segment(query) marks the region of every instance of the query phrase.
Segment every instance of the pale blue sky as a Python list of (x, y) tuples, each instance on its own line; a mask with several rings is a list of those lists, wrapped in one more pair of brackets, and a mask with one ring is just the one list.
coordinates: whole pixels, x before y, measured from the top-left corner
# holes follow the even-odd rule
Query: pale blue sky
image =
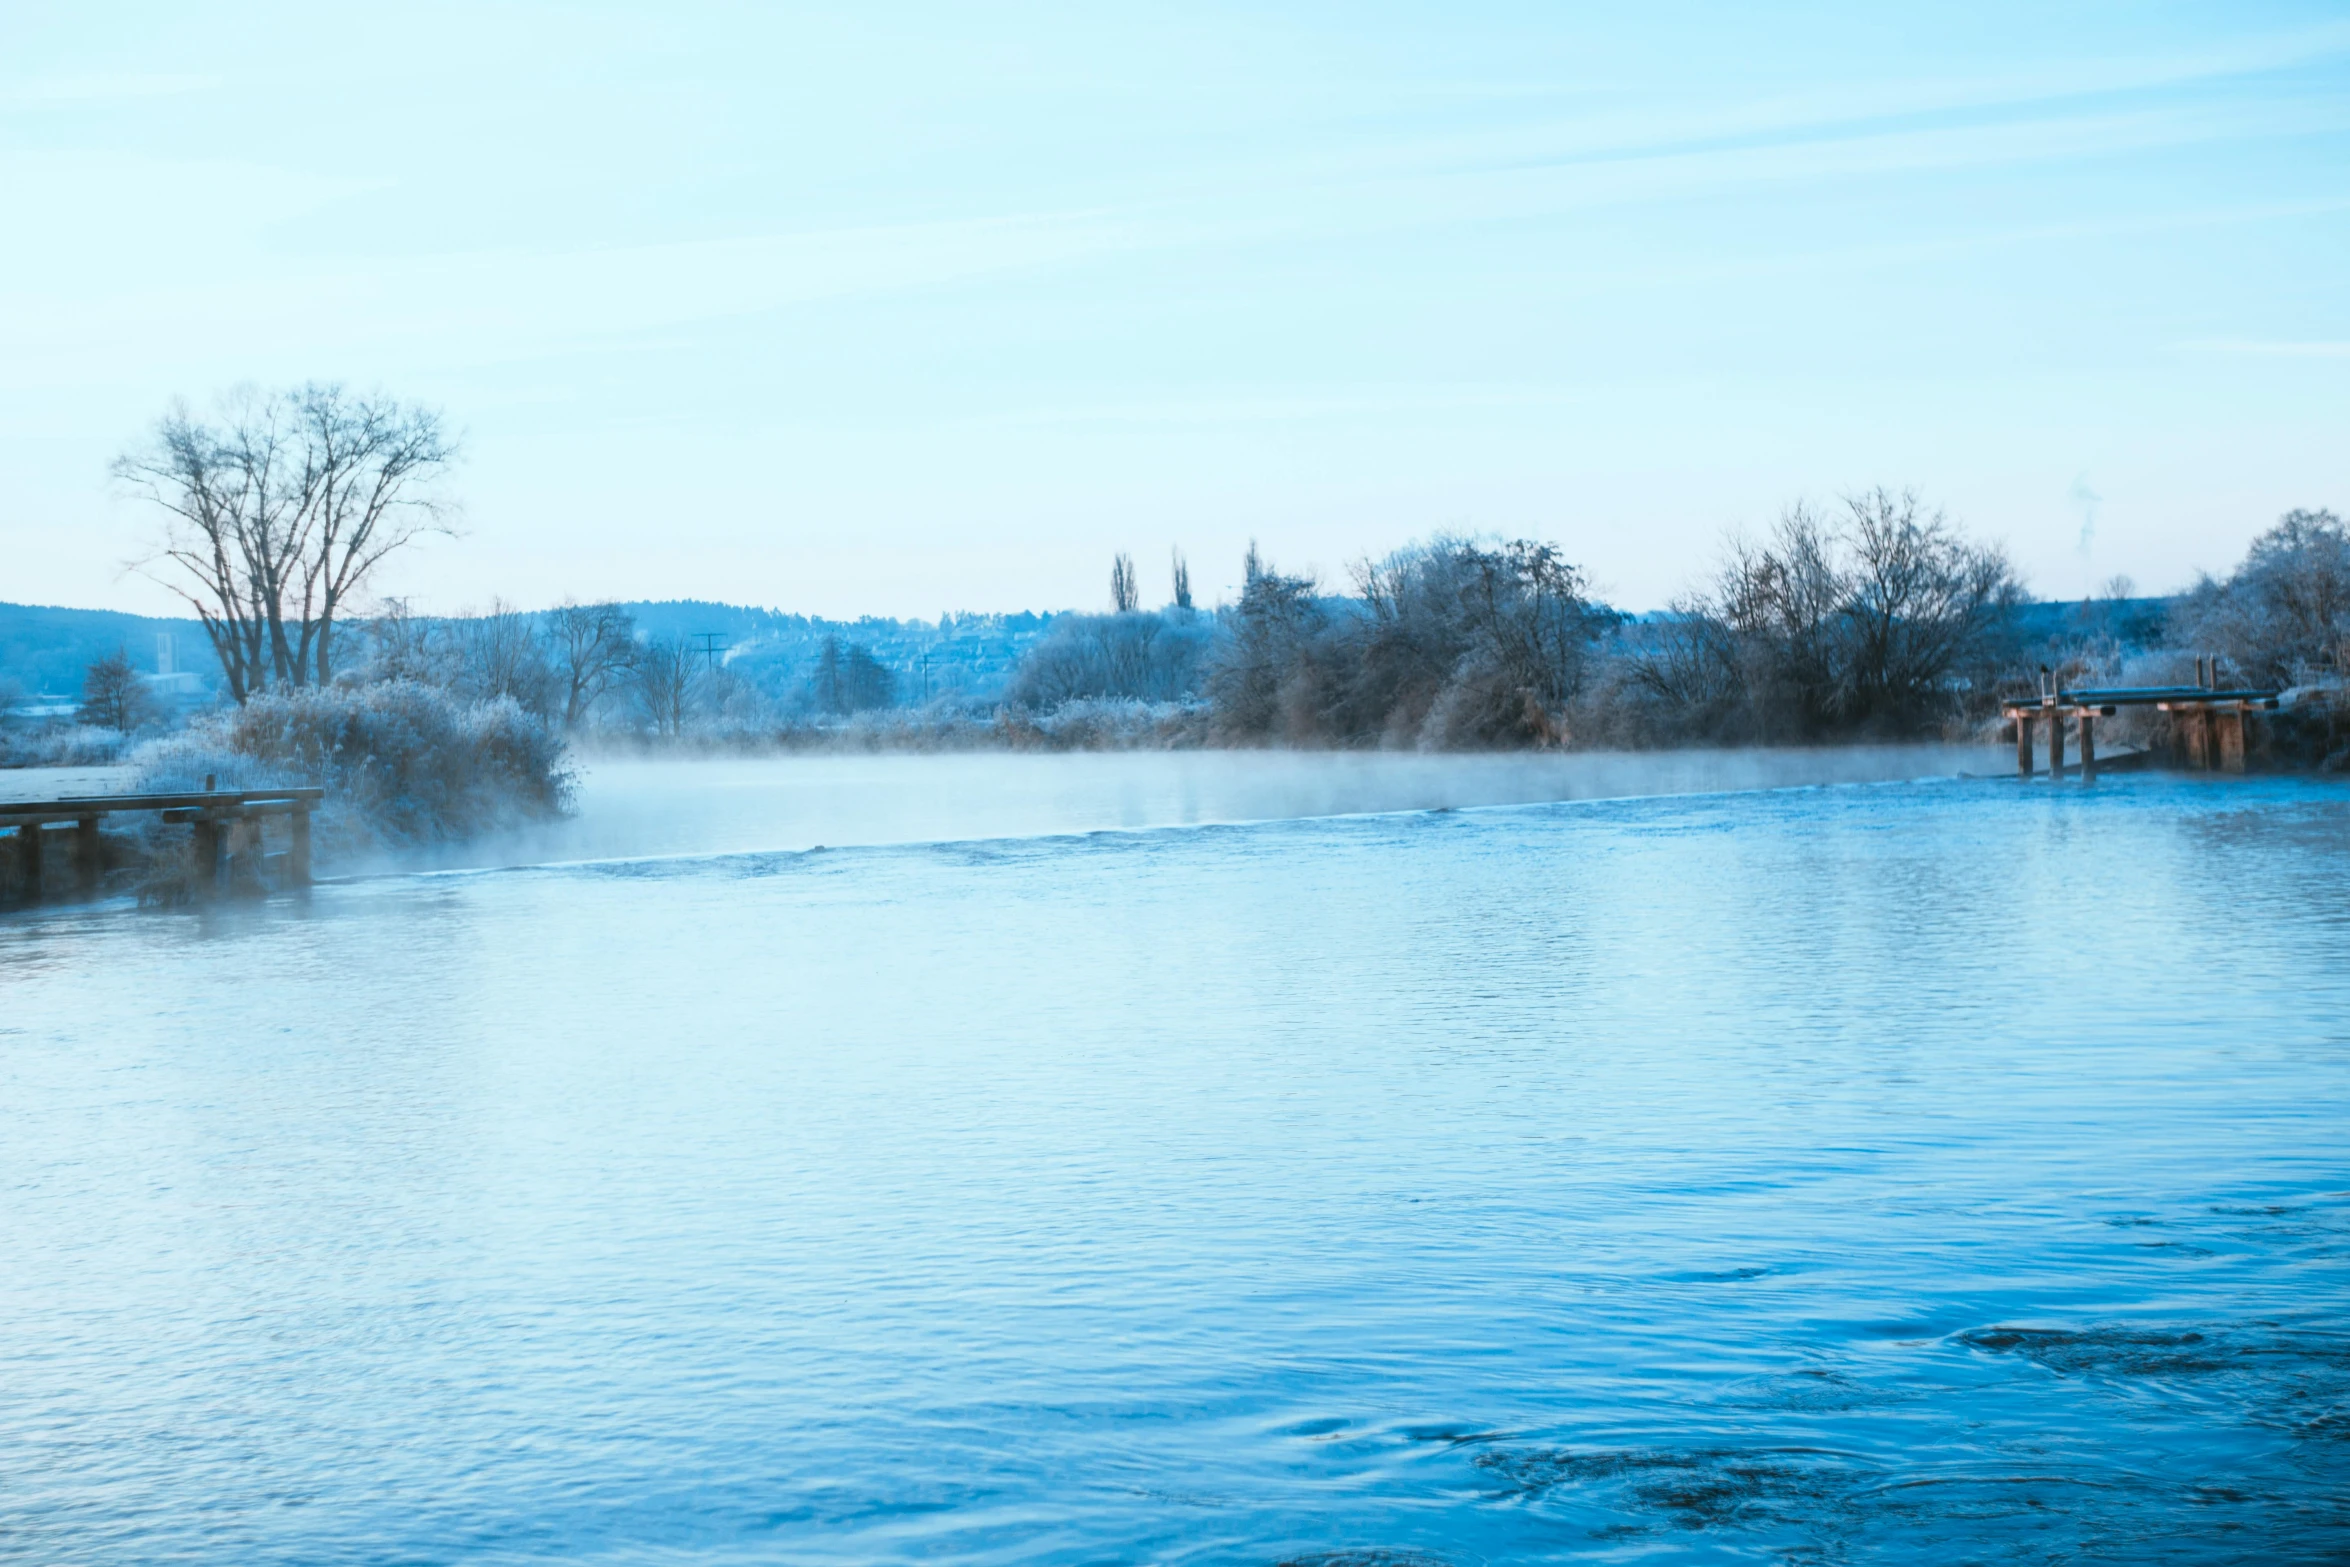
[(2227, 564), (2280, 509), (2350, 502), (2350, 17), (2340, 5), (1571, 6), (449, 6), (29, 5), (0, 11), (0, 598), (150, 608), (166, 601), (121, 569), (145, 525), (104, 483), (106, 459), (167, 403), (239, 382), (339, 377), (440, 403), (468, 433), (469, 535), (406, 561), (381, 583), (438, 609), (575, 596), (708, 596), (838, 614), (1097, 605), (1113, 550), (1132, 549), (1159, 597), (1168, 545), (1184, 545), (1206, 592), (1228, 591), (1251, 535), (1280, 563), (1341, 577), (1350, 558), (1441, 528), (1556, 537), (1620, 603), (1660, 604), (1711, 560), (1724, 530), (1854, 485), (1911, 483), (2013, 549), (2039, 592), (2072, 595), (2121, 571), (2156, 589)]

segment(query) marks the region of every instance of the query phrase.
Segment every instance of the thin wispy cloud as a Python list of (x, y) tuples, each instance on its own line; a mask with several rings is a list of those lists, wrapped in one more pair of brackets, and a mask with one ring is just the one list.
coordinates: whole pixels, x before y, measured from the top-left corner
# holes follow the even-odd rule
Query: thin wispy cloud
[(2239, 338), (2210, 338), (2186, 342), (2180, 346), (2190, 352), (2235, 356), (2326, 359), (2350, 358), (2350, 339), (2332, 340), (2286, 340)]
[(206, 75), (153, 73), (143, 74), (94, 75), (8, 81), (0, 81), (0, 112), (98, 106), (211, 91), (223, 85), (220, 77)]
[(1401, 127), (1342, 158), (1309, 166), (1324, 174), (1417, 168), (1439, 173), (1522, 164), (1635, 161), (1757, 150), (1785, 143), (1901, 138), (1943, 128), (1953, 116), (1968, 116), (1989, 130), (2001, 119), (2028, 126), (2110, 117), (2131, 107), (2111, 101), (2262, 76), (2350, 56), (2350, 22), (2273, 35), (2209, 53), (2056, 62), (1997, 75), (1860, 81), (1802, 93), (1710, 94), (1702, 100), (1662, 104), (1619, 104), (1622, 92), (1592, 85), (1570, 95), (1588, 102), (1573, 112), (1500, 128), (1418, 134)]

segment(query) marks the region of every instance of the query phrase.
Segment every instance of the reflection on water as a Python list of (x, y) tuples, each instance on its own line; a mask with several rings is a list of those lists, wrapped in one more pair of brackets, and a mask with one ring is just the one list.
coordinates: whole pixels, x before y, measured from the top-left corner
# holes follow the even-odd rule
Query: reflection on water
[(295, 903), (166, 915), (66, 909), (0, 923), (0, 1073), (8, 1095), (0, 1330), (0, 1556), (28, 1561), (1167, 1560), (1195, 1562), (2337, 1560), (2350, 1545), (2350, 1155), (2350, 794), (2317, 784), (2141, 778), (2084, 788), (1950, 781), (795, 851), (353, 881)]

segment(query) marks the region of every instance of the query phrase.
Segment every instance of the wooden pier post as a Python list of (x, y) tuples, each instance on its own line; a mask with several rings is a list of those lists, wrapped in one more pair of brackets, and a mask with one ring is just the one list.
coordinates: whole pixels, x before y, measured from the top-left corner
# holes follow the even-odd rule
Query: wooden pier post
[(92, 814), (80, 817), (75, 824), (75, 861), (78, 888), (83, 896), (94, 896), (98, 891), (101, 883), (103, 846), (99, 828), (100, 818)]
[(2049, 713), (2050, 732), (2049, 745), (2051, 781), (2060, 781), (2065, 766), (2065, 742), (2063, 712), (2052, 709)]
[(2205, 710), (2199, 705), (2174, 710), (2173, 717), (2178, 736), (2184, 766), (2190, 770), (2208, 770), (2210, 763), (2208, 741), (2209, 727)]
[(2229, 773), (2242, 774), (2245, 770), (2245, 719), (2241, 706), (2237, 705), (2212, 712), (2211, 721), (2215, 734), (2218, 768)]
[(2013, 715), (2016, 728), (2017, 758), (2019, 776), (2028, 779), (2034, 770), (2033, 747), (2033, 721), (2030, 713), (2019, 710)]
[(296, 803), (289, 817), (289, 844), (287, 862), (288, 884), (295, 886), (308, 886), (311, 880), (311, 808), (307, 801)]
[(225, 869), (224, 843), (219, 824), (208, 818), (201, 817), (191, 823), (194, 854), (193, 875), (195, 889), (201, 894), (209, 894), (218, 890), (224, 879)]
[(256, 880), (263, 867), (263, 839), (262, 824), (259, 819), (246, 817), (231, 820), (226, 829), (229, 848), (229, 875), (232, 885), (238, 878), (239, 872), (243, 871), (247, 881)]
[(2094, 737), (2094, 719), (2091, 713), (2084, 710), (2079, 718), (2080, 760), (2081, 778), (2084, 783), (2094, 783), (2096, 776), (2096, 759)]
[(39, 823), (27, 821), (18, 827), (17, 834), (17, 888), (19, 896), (26, 902), (38, 902), (43, 893), (44, 873), (43, 831)]

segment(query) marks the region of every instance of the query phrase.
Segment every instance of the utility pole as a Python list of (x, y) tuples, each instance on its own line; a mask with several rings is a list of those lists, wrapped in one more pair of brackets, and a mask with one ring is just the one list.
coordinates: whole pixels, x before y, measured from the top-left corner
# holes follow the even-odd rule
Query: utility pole
[(714, 673), (716, 667), (717, 655), (725, 646), (725, 639), (722, 634), (711, 632), (692, 633), (695, 641), (702, 645), (696, 650), (705, 653), (708, 669)]

